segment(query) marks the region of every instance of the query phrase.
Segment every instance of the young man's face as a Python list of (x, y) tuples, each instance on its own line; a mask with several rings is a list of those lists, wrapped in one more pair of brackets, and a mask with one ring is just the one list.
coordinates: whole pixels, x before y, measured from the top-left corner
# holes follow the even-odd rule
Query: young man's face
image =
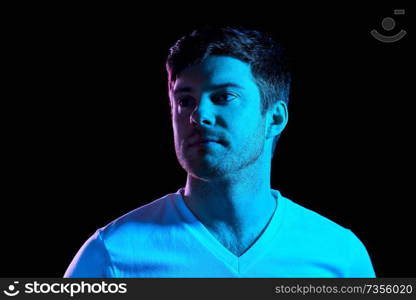
[(175, 149), (178, 160), (182, 167), (191, 175), (203, 179), (217, 178), (233, 174), (257, 161), (263, 151), (266, 138), (266, 129), (265, 118), (261, 114), (261, 98), (259, 89), (253, 78), (249, 64), (237, 59), (226, 56), (210, 56), (200, 64), (189, 67), (178, 76), (170, 91), (170, 98), (172, 106), (172, 121), (173, 125)]

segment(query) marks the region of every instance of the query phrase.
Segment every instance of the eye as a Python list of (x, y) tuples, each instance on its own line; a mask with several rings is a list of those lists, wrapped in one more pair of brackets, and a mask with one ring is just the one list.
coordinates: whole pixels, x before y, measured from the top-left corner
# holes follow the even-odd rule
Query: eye
[(189, 96), (183, 96), (178, 98), (177, 101), (180, 107), (187, 107), (193, 104), (194, 98), (188, 95)]
[(231, 102), (237, 98), (238, 98), (238, 95), (235, 94), (230, 92), (221, 92), (219, 93), (213, 94), (211, 97), (214, 102), (223, 103)]

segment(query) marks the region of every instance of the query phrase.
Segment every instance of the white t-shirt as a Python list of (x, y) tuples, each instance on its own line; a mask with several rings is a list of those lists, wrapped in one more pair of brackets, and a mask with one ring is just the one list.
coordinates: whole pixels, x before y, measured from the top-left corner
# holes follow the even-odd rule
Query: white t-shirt
[(371, 261), (365, 247), (353, 232), (310, 210), (301, 206), (281, 195), (279, 191), (272, 190), (273, 195), (277, 198), (277, 208), (266, 228), (258, 239), (248, 250), (238, 257), (221, 244), (193, 214), (186, 204), (181, 194), (182, 187), (175, 193), (169, 194), (148, 204), (131, 211), (96, 231), (82, 246), (66, 271), (64, 277), (231, 277), (375, 277)]

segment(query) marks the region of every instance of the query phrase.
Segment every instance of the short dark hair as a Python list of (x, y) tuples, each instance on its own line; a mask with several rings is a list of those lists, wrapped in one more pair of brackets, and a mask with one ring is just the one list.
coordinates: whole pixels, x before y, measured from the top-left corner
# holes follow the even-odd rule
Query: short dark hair
[[(261, 112), (263, 116), (274, 102), (282, 100), (288, 105), (291, 79), (291, 74), (286, 50), (269, 36), (264, 33), (239, 27), (235, 28), (229, 27), (208, 26), (196, 30), (178, 40), (170, 49), (170, 53), (167, 58), (166, 67), (168, 74), (168, 85), (170, 91), (176, 79), (184, 69), (192, 65), (200, 63), (209, 56), (221, 55), (233, 57), (249, 64), (255, 81), (259, 88), (261, 96), (262, 106)], [(279, 136), (274, 138), (272, 153), (274, 153)]]

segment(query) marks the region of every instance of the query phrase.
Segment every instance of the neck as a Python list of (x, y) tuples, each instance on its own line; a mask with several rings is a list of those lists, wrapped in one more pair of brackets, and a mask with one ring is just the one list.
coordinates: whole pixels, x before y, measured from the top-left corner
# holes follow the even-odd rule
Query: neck
[(271, 192), (270, 181), (270, 163), (264, 164), (261, 160), (234, 174), (224, 177), (206, 180), (194, 177), (188, 174), (187, 181), (184, 193), (184, 199), (187, 205), (197, 218), (212, 232), (222, 235), (232, 236), (236, 239), (243, 239), (257, 235), (264, 229), (273, 214), (276, 207), (276, 200)]

